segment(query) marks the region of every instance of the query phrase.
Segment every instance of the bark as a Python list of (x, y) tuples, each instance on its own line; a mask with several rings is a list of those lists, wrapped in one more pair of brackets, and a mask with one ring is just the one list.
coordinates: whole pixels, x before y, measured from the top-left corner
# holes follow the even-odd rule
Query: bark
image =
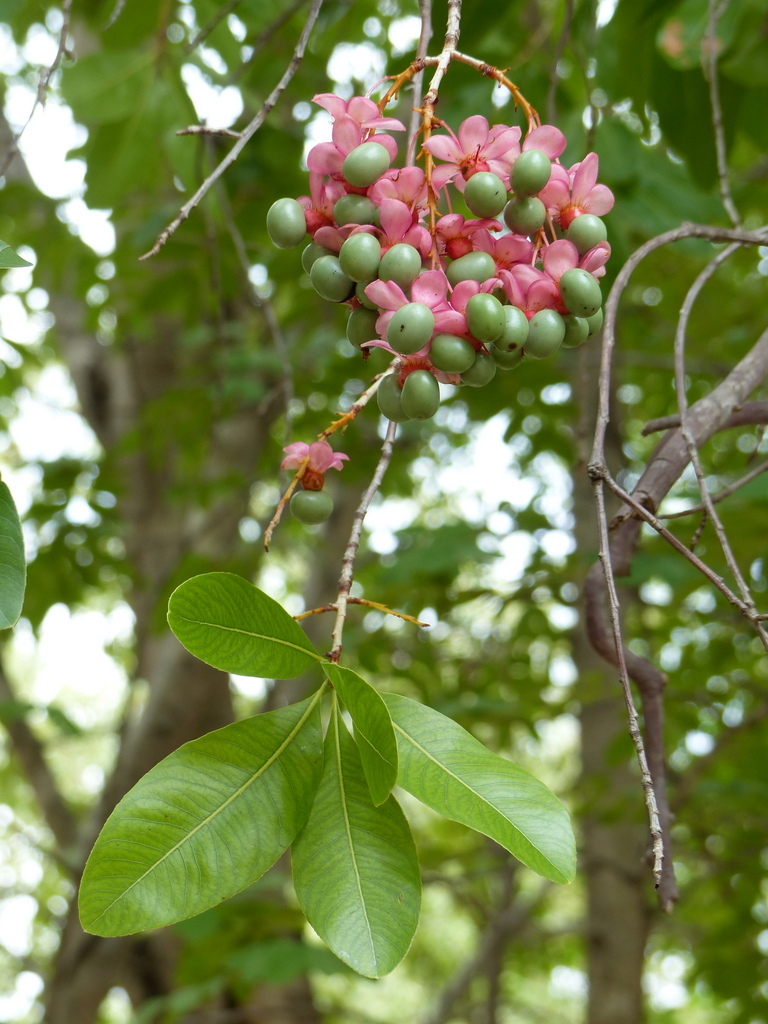
[[(644, 1019), (642, 985), (645, 945), (651, 920), (646, 892), (648, 872), (643, 859), (647, 843), (636, 772), (632, 770), (633, 752), (627, 729), (626, 712), (618, 677), (590, 646), (583, 619), (574, 632), (573, 650), (579, 681), (582, 773), (579, 785), (583, 810), (582, 866), (587, 888), (586, 956), (589, 987), (586, 1024), (641, 1024)], [(583, 584), (592, 554), (599, 546), (592, 490), (586, 472), (586, 448), (593, 431), (594, 402), (590, 390), (597, 378), (598, 351), (587, 346), (580, 350), (581, 361), (579, 385), (573, 392), (585, 396), (579, 428), (581, 455), (574, 474), (574, 510), (576, 541), (583, 558), (580, 575)], [(618, 436), (610, 435), (612, 461), (618, 457)]]

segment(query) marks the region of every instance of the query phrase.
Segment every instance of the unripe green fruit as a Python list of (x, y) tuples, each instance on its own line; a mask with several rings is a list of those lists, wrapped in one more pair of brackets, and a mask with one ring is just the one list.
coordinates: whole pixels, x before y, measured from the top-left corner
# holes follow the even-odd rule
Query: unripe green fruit
[(542, 150), (531, 149), (522, 152), (513, 165), (510, 178), (511, 186), (517, 196), (532, 196), (541, 191), (548, 182), (551, 175), (551, 160)]
[(386, 148), (375, 141), (371, 141), (359, 145), (348, 154), (343, 163), (342, 172), (345, 179), (355, 187), (366, 187), (374, 183), (390, 166), (390, 157)]
[(403, 422), (409, 418), (402, 408), (401, 391), (397, 381), (397, 373), (390, 373), (382, 379), (377, 390), (377, 404), (382, 415), (395, 422)]
[(535, 313), (529, 323), (528, 337), (524, 349), (526, 355), (535, 358), (546, 358), (559, 348), (565, 335), (565, 325), (562, 316), (554, 310), (548, 309), (542, 309)]
[(504, 208), (507, 198), (506, 187), (500, 178), (492, 172), (477, 172), (469, 178), (465, 185), (464, 198), (466, 204), (470, 211), (480, 218), (487, 218), (496, 217)]
[(360, 232), (347, 238), (342, 245), (339, 254), (340, 263), (343, 271), (352, 281), (369, 283), (377, 277), (378, 270), (381, 257), (381, 245), (375, 236), (366, 232)]
[(504, 208), (504, 220), (510, 230), (517, 234), (525, 236), (533, 235), (544, 224), (546, 217), (546, 209), (540, 199), (534, 196), (530, 197), (515, 197)]
[(352, 345), (358, 348), (365, 342), (373, 340), (377, 337), (375, 326), (379, 315), (377, 311), (372, 311), (362, 307), (358, 307), (351, 312), (347, 322), (346, 335)]
[(480, 341), (487, 343), (495, 341), (503, 334), (506, 324), (504, 309), (501, 303), (495, 296), (485, 293), (479, 293), (470, 297), (467, 303), (466, 310), (467, 323), (471, 334)]
[(305, 248), (302, 253), (301, 260), (303, 269), (309, 274), (312, 266), (321, 256), (328, 255), (334, 255), (329, 251), (315, 242), (311, 242)]
[(570, 348), (574, 348), (579, 347), (587, 339), (589, 332), (589, 325), (587, 320), (573, 315), (562, 317), (565, 325), (565, 335), (562, 343), (563, 347)]
[(326, 521), (332, 513), (333, 507), (333, 501), (330, 495), (325, 491), (299, 490), (291, 497), (290, 508), (292, 515), (304, 524), (315, 525)]
[(468, 369), (473, 363), (475, 358), (475, 349), (466, 339), (447, 334), (438, 334), (432, 341), (429, 352), (429, 357), (434, 366), (440, 370), (451, 373), (461, 373)]
[(493, 357), (483, 352), (478, 352), (472, 366), (460, 376), (463, 383), (471, 387), (482, 387), (489, 383), (495, 375), (496, 371), (496, 364)]
[(355, 194), (348, 194), (339, 198), (334, 206), (334, 220), (339, 227), (348, 224), (372, 224), (376, 222), (378, 211), (376, 205), (367, 197)]
[(421, 420), (431, 418), (438, 409), (440, 401), (439, 384), (433, 375), (426, 369), (417, 369), (408, 374), (403, 384), (401, 395), (401, 402), (403, 411), (409, 418)]
[(494, 342), (498, 349), (504, 351), (514, 351), (522, 348), (527, 340), (529, 325), (528, 320), (522, 310), (515, 306), (503, 306), (505, 322), (503, 334)]
[(412, 302), (404, 305), (394, 313), (387, 327), (387, 340), (392, 349), (401, 354), (412, 354), (423, 348), (429, 341), (434, 331), (435, 320), (432, 310), (424, 304), (417, 302)]
[(273, 243), (280, 248), (291, 248), (300, 244), (306, 235), (306, 221), (304, 209), (297, 200), (290, 198), (282, 198), (273, 203), (267, 214), (266, 223), (268, 233)]
[(523, 360), (524, 356), (524, 352), (522, 348), (509, 351), (500, 350), (495, 345), (490, 348), (491, 355), (498, 367), (505, 370), (513, 368), (519, 365)]
[(591, 338), (595, 334), (602, 328), (604, 316), (603, 315), (603, 309), (601, 308), (591, 316), (587, 318), (588, 330), (587, 338)]
[(600, 309), (602, 302), (602, 297), (599, 284), (592, 274), (580, 268), (574, 268), (566, 271), (559, 280), (560, 291), (565, 305), (569, 312), (581, 317), (590, 317)]
[(350, 297), (354, 289), (354, 284), (343, 272), (338, 258), (331, 255), (321, 257), (315, 261), (311, 268), (310, 279), (314, 288), (321, 296), (329, 301), (342, 302)]
[(422, 257), (416, 248), (406, 243), (397, 243), (388, 249), (383, 255), (379, 266), (378, 275), (382, 281), (392, 281), (403, 289), (409, 288), (420, 272), (422, 267)]
[(447, 268), (446, 275), (451, 285), (455, 287), (461, 280), (474, 280), (481, 283), (495, 276), (496, 268), (494, 260), (488, 253), (481, 251), (473, 251), (453, 261)]
[(355, 295), (362, 306), (369, 310), (379, 310), (377, 304), (366, 295), (365, 292), (366, 283), (358, 283), (355, 288)]
[(597, 216), (590, 214), (581, 214), (574, 219), (566, 233), (566, 238), (575, 245), (580, 255), (582, 255), (599, 243), (607, 240), (607, 230), (603, 221)]

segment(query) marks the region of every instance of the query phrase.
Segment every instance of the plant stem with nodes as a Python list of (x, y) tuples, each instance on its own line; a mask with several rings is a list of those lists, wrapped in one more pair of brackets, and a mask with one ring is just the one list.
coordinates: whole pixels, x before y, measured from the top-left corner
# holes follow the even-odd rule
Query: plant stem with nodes
[(370, 484), (364, 493), (355, 515), (348, 543), (344, 554), (338, 587), (336, 615), (332, 636), (332, 648), (328, 656), (331, 662), (339, 662), (343, 644), (342, 639), (347, 607), (350, 599), (350, 591), (353, 580), (354, 570), (364, 519), (372, 500), (379, 488), (391, 459), (397, 424), (390, 420), (377, 466)]

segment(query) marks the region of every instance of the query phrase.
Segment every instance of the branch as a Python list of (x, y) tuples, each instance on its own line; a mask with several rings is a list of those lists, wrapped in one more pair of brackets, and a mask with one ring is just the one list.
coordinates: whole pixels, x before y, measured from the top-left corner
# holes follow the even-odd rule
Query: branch
[(206, 179), (187, 203), (182, 206), (177, 216), (160, 234), (151, 250), (138, 258), (144, 261), (157, 254), (179, 227), (184, 222), (217, 180), (237, 158), (250, 140), (263, 123), (290, 82), (299, 67), (323, 0), (313, 0), (306, 22), (287, 69), (256, 115), (239, 136), (238, 140), (230, 151)]
[[(768, 460), (753, 469), (733, 483), (711, 497), (712, 503), (718, 503), (731, 495), (760, 475), (768, 469)], [(668, 513), (659, 517), (667, 520), (686, 516), (700, 512), (705, 511), (703, 503), (675, 513)]]
[(66, 50), (72, 4), (72, 0), (64, 0), (61, 6), (62, 22), (56, 54), (52, 63), (40, 73), (36, 97), (31, 110), (26, 121), (19, 130), (12, 137), (11, 142), (0, 169), (0, 177), (5, 176), (8, 168), (19, 151), (18, 142), (31, 121), (38, 107), (45, 105), (46, 97), (51, 78), (57, 69)]
[(717, 70), (718, 44), (716, 33), (716, 24), (728, 5), (728, 0), (717, 5), (715, 0), (709, 0), (707, 28), (705, 39), (708, 56), (708, 72), (710, 99), (712, 110), (712, 120), (715, 145), (719, 187), (723, 205), (732, 223), (737, 228), (741, 227), (742, 221), (731, 194), (729, 179), (722, 110), (719, 89), (719, 79)]
[[(745, 425), (763, 425), (768, 424), (768, 401), (746, 402), (741, 408), (735, 410), (721, 428), (722, 430)], [(673, 414), (665, 417), (661, 417), (648, 421), (641, 433), (644, 436), (679, 426), (681, 422), (680, 414)]]
[(354, 517), (351, 533), (343, 558), (341, 571), (339, 579), (335, 621), (332, 636), (332, 648), (328, 658), (333, 662), (338, 662), (342, 651), (342, 639), (348, 601), (354, 574), (354, 570), (364, 519), (372, 500), (379, 488), (391, 459), (397, 426), (394, 421), (390, 421), (377, 466), (370, 484), (364, 493)]
[[(73, 847), (77, 839), (76, 821), (58, 788), (45, 758), (43, 746), (23, 718), (6, 719), (4, 723), (14, 751), (35, 794), (41, 811), (59, 846), (64, 851)], [(4, 671), (0, 665), (0, 703), (15, 702), (17, 698)]]

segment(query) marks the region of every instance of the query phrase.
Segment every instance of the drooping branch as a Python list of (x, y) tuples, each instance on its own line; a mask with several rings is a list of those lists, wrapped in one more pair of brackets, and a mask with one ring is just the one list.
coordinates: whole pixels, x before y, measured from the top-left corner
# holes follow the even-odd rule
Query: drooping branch
[(153, 247), (139, 258), (144, 261), (157, 254), (179, 227), (189, 216), (219, 178), (238, 157), (249, 141), (262, 125), (295, 74), (302, 60), (310, 36), (321, 7), (324, 0), (313, 0), (307, 19), (288, 66), (280, 80), (246, 128), (240, 133), (237, 141), (230, 151), (204, 181), (188, 202), (183, 205), (175, 218), (159, 235)]
[[(721, 428), (723, 430), (748, 425), (768, 425), (768, 401), (757, 401), (755, 402), (747, 402), (741, 407), (735, 410)], [(679, 414), (673, 414), (668, 416), (656, 418), (648, 421), (641, 432), (642, 436), (646, 436), (675, 427), (680, 425), (681, 419)]]

